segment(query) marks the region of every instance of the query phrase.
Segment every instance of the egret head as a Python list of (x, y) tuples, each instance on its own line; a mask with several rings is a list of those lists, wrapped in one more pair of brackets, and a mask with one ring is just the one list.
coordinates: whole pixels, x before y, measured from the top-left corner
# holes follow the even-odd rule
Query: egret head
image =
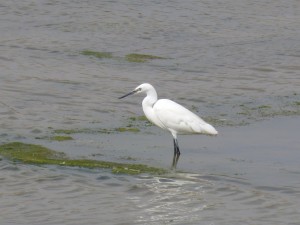
[(139, 93), (146, 93), (151, 90), (155, 90), (154, 89), (152, 85), (147, 83), (144, 83), (142, 84), (137, 87), (132, 91), (125, 95), (118, 98), (121, 99), (127, 97), (127, 96)]

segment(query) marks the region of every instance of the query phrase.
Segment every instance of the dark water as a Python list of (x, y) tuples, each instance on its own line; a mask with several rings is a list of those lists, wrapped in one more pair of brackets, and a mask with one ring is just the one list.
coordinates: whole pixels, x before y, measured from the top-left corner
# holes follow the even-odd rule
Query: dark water
[[(0, 132), (1, 142), (18, 141), (41, 144), (67, 153), (72, 156), (143, 163), (164, 168), (169, 167), (172, 153), (171, 136), (154, 127), (140, 126), (141, 132), (136, 134), (124, 133), (102, 134), (90, 132), (72, 135), (73, 141), (58, 143), (40, 137), (51, 136), (54, 129), (109, 129), (128, 125), (128, 117), (142, 115), (141, 104), (142, 97), (134, 97), (121, 101), (116, 98), (144, 82), (149, 82), (157, 88), (159, 96), (176, 100), (204, 117), (211, 117), (221, 121), (231, 121), (224, 125), (214, 124), (221, 133), (217, 138), (190, 136), (180, 137), (179, 142), (183, 153), (178, 165), (180, 171), (162, 177), (113, 175), (108, 171), (53, 167), (38, 167), (12, 163), (3, 159), (0, 163), (0, 224), (203, 224), (207, 225), (232, 224), (300, 224), (299, 209), (300, 173), (298, 132), (300, 109), (300, 65), (300, 5), (298, 0), (278, 1), (154, 1), (51, 1), (26, 1), (4, 1), (0, 3)], [(133, 63), (125, 60), (124, 56), (131, 53), (149, 54), (166, 58), (162, 60), (154, 60), (144, 63)], [(90, 50), (113, 53), (114, 58), (98, 59), (81, 55), (82, 50)], [(251, 125), (239, 127), (226, 125), (247, 123)]]

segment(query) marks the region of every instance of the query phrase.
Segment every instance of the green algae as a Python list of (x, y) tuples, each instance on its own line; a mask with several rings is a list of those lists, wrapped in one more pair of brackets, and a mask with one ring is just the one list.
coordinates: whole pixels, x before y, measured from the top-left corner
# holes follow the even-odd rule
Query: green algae
[(55, 132), (53, 133), (58, 134), (67, 134), (69, 135), (79, 133), (85, 133), (83, 129), (57, 129), (53, 131)]
[(57, 141), (65, 141), (72, 140), (74, 139), (70, 136), (54, 136), (50, 138), (50, 140)]
[(95, 129), (89, 128), (83, 128), (79, 129), (75, 128), (76, 129), (55, 129), (53, 132), (56, 134), (63, 134), (67, 135), (83, 133), (91, 134), (95, 134), (100, 133), (109, 134), (114, 132), (114, 130), (105, 129), (99, 128)]
[(145, 173), (158, 175), (163, 174), (167, 172), (166, 170), (160, 168), (150, 167), (146, 165), (140, 164), (131, 164), (103, 161), (84, 159), (71, 159), (66, 156), (66, 154), (49, 149), (40, 145), (29, 144), (18, 142), (13, 142), (1, 145), (0, 146), (0, 155), (1, 155), (9, 160), (21, 162), (26, 164), (43, 165), (54, 165), (74, 167), (80, 167), (94, 169), (104, 168), (105, 169), (110, 169), (114, 173), (119, 173), (133, 175)]
[[(300, 101), (294, 101), (287, 96), (286, 99), (278, 98), (276, 104), (268, 102), (270, 104), (257, 104), (257, 101), (249, 102), (237, 105), (232, 107), (233, 111), (232, 115), (235, 116), (234, 120), (230, 118), (234, 126), (246, 125), (252, 122), (255, 122), (263, 120), (280, 116), (295, 116), (300, 115), (300, 106), (296, 103)], [(224, 124), (228, 126), (228, 123)]]
[(11, 142), (13, 143), (4, 144), (0, 146), (0, 154), (5, 157), (11, 160), (16, 161), (21, 161), (25, 163), (46, 164), (58, 164), (62, 162), (66, 157), (64, 153), (54, 151), (39, 145), (27, 144), (19, 142)]
[(278, 108), (273, 107), (270, 105), (261, 105), (252, 107), (244, 105), (241, 105), (241, 111), (237, 113), (241, 115), (247, 116), (247, 119), (257, 121), (261, 119), (267, 118), (271, 118), (277, 116), (288, 116), (299, 115), (300, 113), (300, 111), (294, 108), (290, 108), (293, 106), (291, 105), (287, 105), (284, 107), (276, 107)]
[(147, 116), (139, 116), (135, 117), (129, 117), (128, 122), (127, 128), (128, 127), (146, 127), (153, 126), (153, 124), (145, 117)]
[(44, 140), (59, 141), (63, 141), (74, 140), (73, 137), (69, 136), (51, 136), (53, 137), (45, 136), (39, 136), (41, 137), (36, 137), (34, 138), (40, 140)]
[(269, 68), (260, 67), (257, 67), (253, 68), (250, 69), (261, 72), (276, 72), (276, 70)]
[[(102, 128), (94, 129), (89, 128), (77, 129), (60, 129), (54, 130), (54, 133), (57, 134), (64, 134), (68, 135), (81, 133), (90, 134), (95, 134), (99, 133), (104, 134), (108, 134), (122, 132), (131, 132), (135, 133), (140, 132), (140, 129), (138, 128), (134, 128), (129, 124), (125, 127), (121, 127), (109, 129), (100, 129)], [(59, 138), (61, 136), (54, 136)]]
[(101, 59), (106, 58), (113, 58), (112, 53), (106, 52), (102, 52), (87, 50), (85, 50), (81, 52), (82, 55), (91, 56)]
[(131, 132), (136, 133), (141, 131), (137, 128), (131, 127), (122, 127), (114, 129), (118, 132)]
[(145, 117), (147, 116), (139, 116), (135, 117), (130, 117), (129, 120), (134, 121), (147, 121), (149, 120)]
[(121, 59), (125, 60), (129, 62), (133, 62), (140, 63), (146, 62), (150, 60), (159, 59), (166, 59), (166, 58), (158, 56), (146, 54), (141, 54), (133, 53), (125, 55), (125, 57), (117, 57), (113, 56), (113, 54), (109, 52), (103, 52), (88, 50), (84, 50), (79, 53), (86, 56), (96, 57), (94, 58), (103, 59), (107, 58), (110, 59)]
[(150, 60), (157, 59), (166, 59), (163, 57), (157, 56), (144, 54), (140, 54), (132, 53), (133, 54), (129, 54), (125, 56), (125, 59), (130, 62), (134, 62), (141, 63), (146, 62)]
[(299, 106), (300, 106), (300, 101), (296, 101), (295, 100), (294, 105)]

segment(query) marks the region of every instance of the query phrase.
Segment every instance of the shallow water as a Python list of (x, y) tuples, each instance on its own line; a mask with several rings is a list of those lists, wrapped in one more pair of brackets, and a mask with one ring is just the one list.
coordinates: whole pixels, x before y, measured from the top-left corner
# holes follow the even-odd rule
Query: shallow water
[[(0, 161), (1, 172), (0, 195), (0, 222), (4, 224), (226, 224), (299, 224), (299, 147), (298, 133), (300, 109), (299, 73), (300, 45), (300, 25), (299, 2), (295, 0), (281, 1), (166, 1), (98, 1), (94, 0), (61, 2), (21, 0), (0, 2), (0, 106), (0, 142), (19, 141), (41, 144), (66, 153), (71, 156), (127, 162), (136, 162), (166, 168), (171, 163), (172, 141), (169, 135), (138, 120), (134, 124), (142, 131), (136, 134), (92, 132), (98, 129), (112, 129), (129, 125), (129, 117), (142, 115), (141, 96), (120, 100), (116, 99), (143, 82), (149, 82), (155, 86), (160, 97), (176, 100), (206, 118), (210, 119), (220, 132), (218, 138), (190, 136), (180, 137), (179, 142), (183, 153), (178, 165), (180, 172), (162, 177), (113, 175), (108, 171), (53, 167), (38, 167), (12, 163), (5, 160)], [(49, 141), (54, 129), (86, 129), (91, 132), (71, 134), (74, 140), (66, 142)], [(144, 63), (134, 63), (126, 61), (124, 56), (131, 53), (148, 54), (165, 57)], [(112, 53), (113, 58), (99, 59), (80, 54), (84, 49)], [(291, 118), (276, 118), (266, 122), (260, 122), (274, 116), (296, 116)]]
[[(143, 115), (140, 107), (141, 97), (134, 97), (121, 101), (117, 98), (143, 82), (152, 83), (156, 88), (160, 97), (173, 99), (204, 116), (212, 116), (221, 120), (228, 120), (239, 123), (251, 121), (263, 116), (259, 111), (264, 105), (272, 108), (270, 114), (287, 114), (291, 111), (299, 115), (299, 94), (300, 21), (298, 1), (220, 1), (216, 2), (206, 1), (175, 1), (163, 3), (158, 1), (123, 1), (116, 4), (110, 1), (70, 1), (66, 3), (51, 1), (27, 1), (12, 1), (1, 3), (1, 35), (0, 40), (1, 56), (0, 60), (1, 72), (1, 101), (16, 109), (18, 114), (6, 107), (1, 107), (1, 126), (3, 130), (11, 130), (27, 137), (32, 130), (47, 131), (48, 126), (56, 128), (101, 126), (105, 128), (119, 126), (124, 122), (124, 117)], [(121, 58), (130, 53), (150, 54), (165, 57), (165, 60), (153, 60), (147, 63), (131, 63)], [(85, 49), (104, 52), (111, 52), (117, 59), (98, 59), (79, 54)], [(258, 107), (255, 114), (241, 106), (245, 106), (250, 109)]]
[[(213, 141), (208, 136), (200, 139), (195, 136), (185, 136), (181, 138), (182, 155), (178, 165), (179, 169), (177, 173), (171, 172), (161, 177), (145, 175), (134, 176), (122, 175), (114, 175), (106, 170), (95, 170), (57, 167), (53, 166), (32, 166), (9, 162), (5, 160), (0, 161), (1, 177), (0, 189), (1, 191), (0, 222), (4, 224), (137, 224), (276, 224), (299, 224), (300, 220), (300, 191), (299, 142), (297, 132), (299, 125), (299, 118), (280, 118), (245, 127), (237, 128), (225, 128), (221, 136)], [(149, 135), (158, 142), (140, 140), (136, 140), (136, 146), (143, 143), (146, 145), (137, 157), (143, 157), (143, 152), (148, 151), (152, 158), (138, 158), (139, 161), (155, 164), (163, 163), (166, 168), (170, 165), (172, 149), (166, 140), (170, 135), (162, 135), (162, 139), (155, 135)], [(291, 133), (282, 133), (279, 128), (285, 129), (289, 127)], [(234, 137), (238, 137), (242, 132), (246, 136), (238, 138), (233, 145)], [(164, 151), (159, 152), (161, 148), (154, 145), (166, 146)], [(130, 144), (126, 142), (124, 148), (128, 149)], [(130, 140), (135, 135), (127, 135)], [(138, 153), (136, 147), (132, 154)], [(121, 157), (125, 152), (118, 152)], [(197, 144), (202, 146), (200, 150)], [(100, 152), (105, 155), (105, 151)]]

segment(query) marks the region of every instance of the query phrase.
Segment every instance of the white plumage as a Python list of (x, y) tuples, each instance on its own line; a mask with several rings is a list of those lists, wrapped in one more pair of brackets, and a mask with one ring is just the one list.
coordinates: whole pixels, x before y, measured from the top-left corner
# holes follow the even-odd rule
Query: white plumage
[(119, 98), (120, 99), (132, 94), (141, 93), (147, 94), (142, 103), (144, 113), (147, 119), (162, 129), (170, 131), (173, 137), (174, 147), (173, 168), (177, 168), (176, 167), (180, 154), (179, 148), (177, 140), (177, 134), (200, 134), (217, 135), (218, 133), (214, 127), (206, 122), (198, 116), (189, 110), (175, 102), (168, 99), (162, 99), (158, 100), (156, 91), (152, 85), (147, 83), (144, 83), (135, 88), (133, 91)]
[(157, 117), (164, 125), (164, 129), (175, 132), (179, 134), (186, 134), (199, 133), (215, 135), (218, 133), (214, 128), (192, 112), (180, 105), (175, 102), (168, 99), (159, 99), (153, 106), (153, 110)]

